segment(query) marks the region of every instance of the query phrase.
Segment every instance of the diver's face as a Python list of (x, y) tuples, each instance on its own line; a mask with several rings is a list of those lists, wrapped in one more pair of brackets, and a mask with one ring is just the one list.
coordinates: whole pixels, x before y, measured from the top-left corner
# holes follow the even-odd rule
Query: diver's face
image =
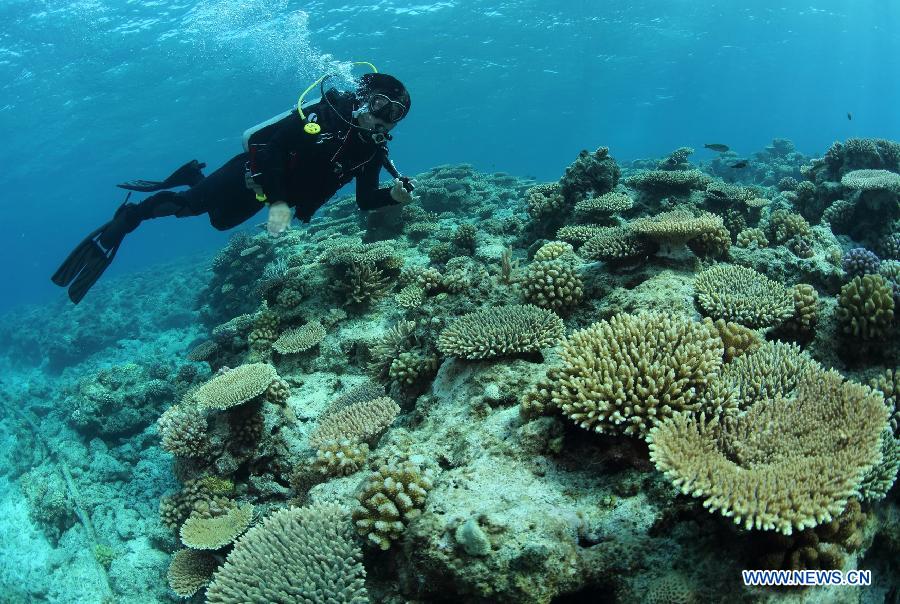
[(379, 132), (388, 132), (396, 126), (396, 122), (391, 122), (377, 117), (366, 111), (364, 111), (358, 115), (357, 120), (359, 125), (363, 128)]

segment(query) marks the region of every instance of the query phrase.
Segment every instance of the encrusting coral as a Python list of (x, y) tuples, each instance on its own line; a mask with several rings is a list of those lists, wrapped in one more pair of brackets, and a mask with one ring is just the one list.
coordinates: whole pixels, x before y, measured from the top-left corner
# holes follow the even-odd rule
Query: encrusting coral
[(351, 527), (345, 510), (337, 505), (320, 504), (309, 507), (282, 509), (271, 513), (239, 539), (223, 565), (215, 574), (206, 594), (208, 604), (268, 604), (276, 602), (367, 604), (369, 600), (364, 580), (366, 575), (362, 562), (362, 552), (353, 539)]
[(816, 368), (803, 372), (794, 396), (755, 399), (745, 411), (733, 418), (707, 417), (703, 415), (678, 414), (652, 428), (649, 436), (651, 461), (684, 493), (703, 498), (705, 507), (722, 514), (748, 529), (774, 530), (787, 534), (831, 520), (842, 512), (848, 500), (856, 491), (863, 476), (880, 458), (881, 434), (886, 422), (886, 411), (880, 395), (864, 386), (843, 380), (838, 373)]

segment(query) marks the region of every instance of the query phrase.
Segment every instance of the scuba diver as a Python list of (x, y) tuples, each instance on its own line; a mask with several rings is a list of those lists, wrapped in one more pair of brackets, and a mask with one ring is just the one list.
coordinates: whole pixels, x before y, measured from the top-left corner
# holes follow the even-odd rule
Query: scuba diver
[[(202, 175), (205, 164), (192, 159), (163, 181), (134, 180), (116, 186), (127, 190), (156, 193), (138, 203), (123, 202), (111, 220), (91, 233), (70, 254), (52, 277), (53, 283), (67, 288), (70, 300), (78, 304), (111, 263), (124, 237), (144, 220), (168, 216), (184, 217), (208, 214), (212, 227), (226, 231), (248, 220), (266, 205), (270, 211), (266, 227), (274, 237), (288, 229), (294, 209), (295, 217), (305, 222), (341, 188), (356, 177), (356, 203), (363, 211), (412, 201), (413, 180), (400, 174), (388, 156), (386, 142), (392, 139), (389, 131), (409, 113), (410, 96), (404, 85), (392, 76), (378, 72), (373, 65), (364, 62), (374, 71), (360, 76), (356, 91), (325, 90), (324, 83), (331, 75), (322, 76), (302, 93), (296, 107), (244, 132), (244, 151), (207, 176)], [(379, 188), (379, 173), (384, 167), (394, 179), (391, 187)], [(303, 99), (318, 84), (321, 97), (304, 106)], [(167, 190), (179, 186), (190, 187), (180, 192)]]

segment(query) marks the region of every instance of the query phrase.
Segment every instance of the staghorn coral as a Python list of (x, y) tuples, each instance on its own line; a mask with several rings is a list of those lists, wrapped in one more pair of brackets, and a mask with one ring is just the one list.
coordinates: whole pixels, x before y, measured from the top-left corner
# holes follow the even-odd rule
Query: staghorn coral
[(583, 283), (575, 267), (571, 262), (561, 259), (546, 261), (531, 262), (521, 283), (526, 300), (539, 307), (555, 311), (561, 314), (568, 312), (580, 303), (583, 295)]
[(682, 317), (650, 312), (622, 314), (575, 332), (563, 341), (561, 353), (562, 366), (558, 369), (550, 391), (552, 404), (583, 428), (602, 433), (633, 435), (643, 437), (653, 425), (676, 412), (699, 409), (698, 397), (720, 368), (724, 353), (723, 344), (715, 328), (709, 323), (701, 323)]
[(704, 313), (711, 318), (735, 322), (753, 328), (765, 328), (777, 326), (794, 315), (794, 302), (791, 292), (781, 284), (749, 268), (727, 264), (719, 264), (698, 274), (694, 281), (694, 289), (697, 303)]
[(836, 311), (836, 315), (844, 333), (867, 340), (874, 340), (886, 338), (893, 322), (894, 310), (893, 287), (882, 275), (865, 275), (855, 277), (840, 289)]
[(467, 359), (483, 359), (494, 358), (539, 352), (543, 348), (554, 345), (564, 334), (564, 324), (561, 318), (553, 312), (530, 305), (515, 305), (487, 309), (459, 317), (440, 334), (437, 345), (443, 355)]
[(415, 344), (415, 331), (416, 325), (415, 321), (409, 321), (401, 320), (384, 332), (372, 345), (370, 349), (370, 361), (367, 368), (372, 375), (383, 381), (387, 380), (392, 362), (402, 353), (411, 350)]
[(168, 583), (171, 589), (179, 596), (185, 598), (190, 597), (208, 585), (219, 563), (212, 553), (191, 549), (183, 549), (174, 553), (171, 559), (167, 574)]
[(239, 539), (223, 565), (215, 574), (206, 594), (208, 604), (269, 604), (273, 602), (291, 602), (299, 604), (367, 604), (369, 600), (364, 582), (365, 576), (361, 551), (353, 539), (344, 508), (331, 504), (318, 504), (309, 507), (278, 510), (271, 513)]
[(309, 442), (314, 447), (319, 447), (326, 443), (346, 439), (352, 442), (369, 442), (376, 439), (395, 419), (400, 410), (399, 406), (391, 398), (383, 396), (376, 399), (354, 403), (320, 418), (319, 424), (310, 435)]
[(843, 380), (836, 372), (813, 369), (801, 375), (795, 397), (757, 398), (748, 409), (733, 419), (680, 414), (660, 423), (650, 431), (650, 455), (653, 462), (683, 493), (703, 498), (705, 507), (722, 514), (748, 529), (774, 530), (787, 534), (831, 520), (843, 511), (863, 475), (878, 461), (881, 434), (886, 420), (886, 412), (878, 394), (864, 386)]
[(281, 354), (292, 354), (305, 351), (319, 344), (326, 335), (325, 329), (321, 323), (317, 321), (312, 321), (300, 327), (283, 332), (273, 344), (273, 349)]
[(337, 281), (336, 290), (344, 305), (361, 306), (369, 304), (385, 296), (391, 287), (390, 278), (379, 268), (373, 263), (356, 263), (349, 266), (344, 281)]
[(218, 509), (211, 509), (205, 510), (196, 508), (182, 525), (180, 529), (180, 535), (182, 543), (189, 548), (199, 550), (218, 550), (231, 543), (247, 529), (253, 517), (253, 504), (246, 503), (239, 506), (234, 504), (227, 506), (224, 510)]
[(367, 479), (357, 497), (360, 504), (353, 511), (352, 516), (357, 532), (371, 543), (383, 550), (389, 549), (392, 542), (401, 537), (409, 521), (420, 514), (428, 494), (432, 487), (431, 473), (410, 460), (392, 460), (382, 465)]
[(193, 397), (196, 403), (200, 409), (211, 409), (224, 410), (247, 402), (263, 394), (269, 386), (278, 376), (274, 367), (266, 363), (253, 363), (242, 365), (219, 374), (209, 381), (198, 388)]
[(365, 462), (370, 448), (366, 443), (353, 442), (345, 438), (337, 441), (325, 442), (316, 449), (316, 457), (312, 464), (313, 470), (327, 477), (349, 475), (361, 469)]
[(174, 405), (165, 411), (157, 421), (157, 426), (163, 448), (174, 455), (186, 457), (203, 457), (208, 450), (209, 442), (207, 431), (208, 426), (204, 413), (200, 410), (190, 406)]

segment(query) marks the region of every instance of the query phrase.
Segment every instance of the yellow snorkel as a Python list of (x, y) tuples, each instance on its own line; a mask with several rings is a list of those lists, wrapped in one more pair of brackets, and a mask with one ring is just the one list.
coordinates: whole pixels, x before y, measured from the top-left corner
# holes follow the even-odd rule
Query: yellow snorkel
[[(302, 109), (302, 104), (305, 97), (309, 92), (333, 74), (327, 74), (322, 76), (312, 83), (308, 88), (303, 91), (298, 99), (297, 106), (298, 115), (306, 122), (306, 116)], [(315, 135), (321, 131), (321, 126), (314, 122), (309, 122), (304, 125), (304, 131), (309, 134)], [(374, 73), (378, 73), (377, 69), (372, 63), (360, 61), (361, 62), (352, 62), (351, 65), (364, 65), (369, 67)]]

